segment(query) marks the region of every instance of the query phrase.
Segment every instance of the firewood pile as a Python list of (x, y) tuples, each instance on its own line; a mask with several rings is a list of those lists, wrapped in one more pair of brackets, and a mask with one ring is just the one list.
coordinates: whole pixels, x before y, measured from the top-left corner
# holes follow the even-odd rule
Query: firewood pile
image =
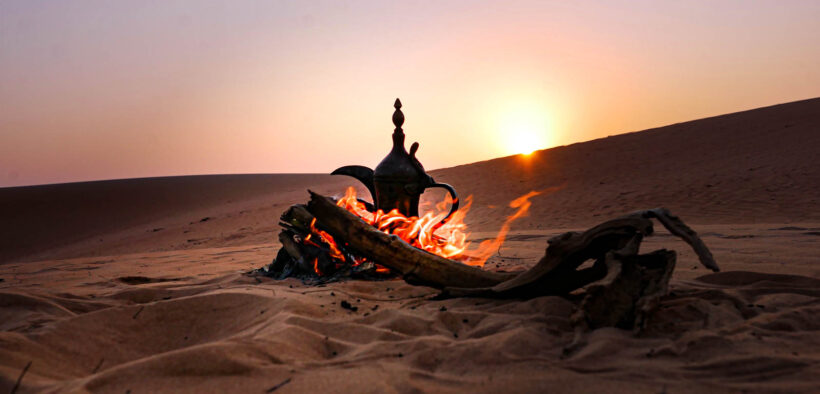
[(265, 270), (265, 275), (279, 279), (294, 277), (317, 284), (325, 283), (347, 278), (370, 279), (383, 279), (395, 277), (397, 273), (364, 258), (353, 254), (346, 245), (336, 243), (308, 210), (306, 205), (299, 204), (292, 206), (281, 215), (280, 222), (281, 230), (278, 237), (282, 247), (273, 261)]
[[(511, 273), (493, 272), (470, 266), (416, 248), (394, 235), (388, 234), (366, 223), (327, 197), (311, 192), (308, 205), (294, 205), (282, 214), (279, 238), (283, 246), (274, 260), (266, 270), (266, 275), (280, 279), (291, 276), (313, 279), (318, 282), (350, 277), (366, 279), (400, 277), (411, 284), (433, 287), (440, 290), (439, 298), (463, 297), (510, 298), (524, 299), (548, 295), (566, 296), (583, 288), (582, 298), (572, 319), (579, 331), (608, 326), (640, 330), (659, 301), (668, 291), (669, 281), (676, 263), (676, 252), (663, 249), (639, 255), (639, 246), (644, 238), (654, 233), (652, 218), (691, 246), (704, 266), (714, 271), (719, 269), (711, 253), (694, 231), (664, 208), (639, 211), (602, 223), (583, 232), (568, 232), (549, 239), (545, 254), (535, 266), (525, 272)], [(579, 269), (586, 261), (594, 261), (591, 266)], [(329, 244), (326, 239), (335, 239)]]

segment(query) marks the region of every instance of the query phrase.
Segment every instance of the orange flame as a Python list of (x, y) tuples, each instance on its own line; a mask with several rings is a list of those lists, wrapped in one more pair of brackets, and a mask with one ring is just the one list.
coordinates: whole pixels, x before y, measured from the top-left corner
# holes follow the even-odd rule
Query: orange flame
[(314, 271), (319, 275), (321, 276), (322, 274), (321, 270), (319, 269), (318, 262), (318, 257), (315, 257), (313, 263)]
[(312, 233), (307, 236), (304, 241), (309, 243), (315, 246), (321, 247), (311, 240), (311, 236), (314, 234), (317, 234), (321, 240), (329, 246), (330, 250), (330, 256), (343, 262), (347, 261), (346, 260), (343, 253), (341, 251), (331, 235), (324, 231), (319, 229), (315, 226), (317, 219), (313, 218), (310, 224), (310, 228)]
[[(429, 212), (420, 217), (406, 217), (394, 209), (386, 214), (382, 211), (369, 212), (363, 203), (357, 200), (355, 188), (349, 187), (344, 197), (337, 201), (337, 205), (344, 208), (358, 216), (367, 223), (386, 233), (395, 235), (415, 247), (449, 259), (456, 260), (468, 265), (482, 267), (486, 261), (503, 243), (513, 221), (526, 215), (531, 203), (530, 198), (541, 193), (533, 191), (514, 200), (508, 205), (518, 210), (506, 219), (495, 239), (481, 242), (476, 250), (468, 250), (471, 243), (467, 239), (467, 227), (463, 220), (470, 209), (472, 202), (471, 196), (467, 197), (465, 206), (454, 213), (445, 223), (441, 223), (448, 213), (444, 210), (452, 201), (449, 196), (443, 201), (435, 205), (440, 213)], [(315, 228), (315, 218), (310, 228), (326, 243), (330, 245), (332, 256), (342, 255), (331, 236), (325, 232)], [(344, 261), (343, 255), (340, 259)]]
[(487, 259), (496, 251), (501, 247), (510, 228), (510, 224), (518, 218), (526, 216), (531, 205), (530, 198), (543, 193), (536, 191), (532, 191), (515, 199), (508, 204), (512, 208), (517, 208), (517, 211), (506, 219), (495, 239), (491, 240), (486, 240), (480, 243), (478, 248), (474, 254), (479, 262), (482, 267)]

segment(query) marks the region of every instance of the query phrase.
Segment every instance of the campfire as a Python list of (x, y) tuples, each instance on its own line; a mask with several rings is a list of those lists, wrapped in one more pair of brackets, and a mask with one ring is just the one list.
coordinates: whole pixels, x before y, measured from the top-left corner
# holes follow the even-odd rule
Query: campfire
[[(663, 249), (639, 255), (639, 247), (644, 237), (654, 234), (652, 219), (657, 219), (669, 232), (689, 243), (704, 266), (715, 271), (719, 270), (709, 250), (693, 230), (666, 209), (660, 208), (639, 211), (603, 223), (583, 232), (568, 232), (549, 239), (545, 254), (531, 269), (521, 272), (497, 272), (481, 269), (488, 258), (496, 252), (504, 241), (512, 222), (526, 214), (531, 204), (530, 199), (540, 192), (530, 192), (509, 203), (516, 211), (506, 219), (495, 238), (474, 245), (470, 240), (465, 218), (472, 204), (471, 197), (466, 198), (462, 208), (453, 186), (434, 182), (415, 157), (419, 143), (413, 143), (409, 152), (404, 149), (403, 116), (400, 101), (395, 100), (393, 149), (374, 170), (361, 166), (347, 166), (336, 170), (332, 174), (352, 176), (365, 184), (372, 197), (372, 203), (359, 198), (351, 186), (342, 197), (331, 198), (310, 192), (310, 202), (292, 206), (281, 215), (279, 239), (282, 246), (273, 262), (265, 270), (265, 275), (280, 279), (294, 276), (316, 284), (345, 278), (382, 279), (399, 277), (410, 283), (441, 289), (440, 297), (530, 298), (547, 295), (567, 296), (580, 289), (582, 297), (573, 320), (579, 332), (598, 327), (611, 326), (640, 330), (659, 301), (668, 291), (668, 285), (676, 260), (676, 252)], [(424, 190), (437, 187), (445, 189), (449, 195), (433, 211), (418, 215), (419, 199)], [(587, 261), (594, 262), (590, 267), (580, 268)]]
[[(420, 217), (408, 217), (394, 209), (386, 213), (381, 210), (374, 212), (368, 211), (366, 205), (357, 198), (355, 188), (349, 186), (345, 195), (335, 201), (336, 205), (355, 215), (361, 220), (386, 234), (393, 235), (416, 248), (469, 266), (482, 267), (503, 243), (513, 221), (526, 215), (531, 204), (529, 199), (539, 192), (531, 192), (512, 201), (509, 206), (517, 211), (508, 217), (495, 238), (482, 241), (476, 247), (468, 239), (467, 225), (463, 222), (472, 204), (471, 197), (467, 198), (464, 206), (447, 220), (443, 220), (447, 214), (442, 212), (452, 201), (449, 197), (436, 205), (436, 211), (427, 213)], [(286, 247), (282, 249), (271, 267), (271, 273), (280, 278), (291, 276), (306, 278), (316, 277), (330, 280), (348, 276), (393, 276), (390, 269), (377, 263), (372, 263), (366, 258), (349, 251), (346, 243), (340, 243), (329, 233), (318, 226), (316, 218), (308, 219), (305, 205), (295, 205), (282, 215), (280, 240)]]

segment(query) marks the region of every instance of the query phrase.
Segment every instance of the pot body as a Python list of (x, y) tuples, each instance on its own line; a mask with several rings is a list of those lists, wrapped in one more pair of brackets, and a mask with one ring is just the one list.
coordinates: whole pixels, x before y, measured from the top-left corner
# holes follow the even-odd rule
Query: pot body
[(374, 184), (376, 208), (388, 212), (396, 208), (401, 214), (409, 217), (419, 215), (418, 209), (420, 196), (426, 186), (428, 175), (424, 173), (423, 168), (419, 169), (421, 163), (415, 163), (413, 158), (404, 148), (404, 134), (393, 133), (393, 147), (391, 151), (379, 164), (374, 171)]

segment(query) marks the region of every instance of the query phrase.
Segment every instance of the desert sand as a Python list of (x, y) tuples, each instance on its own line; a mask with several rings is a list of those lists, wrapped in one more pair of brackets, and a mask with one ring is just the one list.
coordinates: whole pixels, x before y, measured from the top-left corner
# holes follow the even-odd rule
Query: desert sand
[[(531, 267), (544, 252), (547, 238), (569, 230), (579, 230), (640, 208), (667, 207), (700, 233), (723, 270), (714, 274), (699, 266), (690, 248), (657, 226), (658, 233), (643, 245), (644, 252), (665, 247), (679, 252), (671, 290), (642, 334), (607, 327), (588, 333), (588, 346), (566, 358), (562, 351), (574, 337), (569, 320), (574, 302), (557, 296), (522, 300), (467, 299), (429, 300), (437, 291), (396, 281), (351, 281), (311, 287), (294, 278), (282, 281), (248, 275), (249, 271), (269, 263), (277, 250), (278, 217), (288, 205), (308, 201), (307, 188), (326, 195), (339, 195), (355, 180), (325, 175), (228, 175), (134, 179), (0, 189), (0, 391), (10, 392), (19, 381), (18, 392), (574, 392), (817, 392), (820, 385), (820, 120), (820, 98), (682, 123), (576, 144), (434, 171), (435, 180), (452, 183), (463, 196), (473, 195), (473, 208), (466, 218), (473, 239), (492, 237), (512, 210), (505, 204), (528, 191), (551, 190), (533, 198), (530, 215), (514, 223), (506, 244), (484, 269), (514, 271)], [(358, 307), (357, 312), (339, 307), (343, 299)]]

